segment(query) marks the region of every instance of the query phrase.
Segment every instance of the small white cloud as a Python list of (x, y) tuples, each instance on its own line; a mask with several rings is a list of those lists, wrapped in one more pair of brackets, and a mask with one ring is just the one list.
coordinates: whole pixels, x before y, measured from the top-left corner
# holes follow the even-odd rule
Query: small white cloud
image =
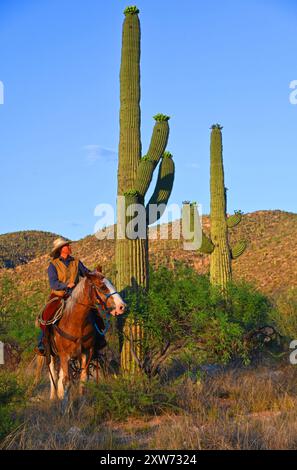
[(115, 150), (103, 147), (99, 145), (95, 144), (90, 144), (83, 147), (86, 152), (86, 159), (89, 164), (93, 164), (96, 162), (101, 161), (106, 163), (107, 162), (115, 162), (117, 159), (117, 153)]
[(197, 163), (188, 163), (186, 166), (189, 168), (195, 169), (199, 169), (200, 167), (201, 166)]

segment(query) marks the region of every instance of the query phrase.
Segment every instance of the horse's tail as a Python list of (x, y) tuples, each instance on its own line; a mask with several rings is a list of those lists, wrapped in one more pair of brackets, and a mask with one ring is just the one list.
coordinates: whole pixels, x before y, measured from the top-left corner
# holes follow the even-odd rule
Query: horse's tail
[(40, 381), (41, 375), (42, 370), (45, 363), (45, 356), (36, 355), (36, 367), (35, 378), (34, 383), (35, 385)]

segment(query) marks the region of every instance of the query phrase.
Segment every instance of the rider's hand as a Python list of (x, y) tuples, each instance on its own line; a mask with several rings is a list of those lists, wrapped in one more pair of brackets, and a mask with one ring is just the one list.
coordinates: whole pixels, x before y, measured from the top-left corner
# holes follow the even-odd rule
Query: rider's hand
[(71, 289), (71, 288), (75, 287), (75, 283), (69, 283), (67, 286), (67, 288)]

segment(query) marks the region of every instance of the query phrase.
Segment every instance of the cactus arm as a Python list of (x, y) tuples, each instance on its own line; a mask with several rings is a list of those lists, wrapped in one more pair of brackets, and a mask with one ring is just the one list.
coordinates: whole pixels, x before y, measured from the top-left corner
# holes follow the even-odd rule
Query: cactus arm
[(232, 228), (236, 226), (241, 222), (242, 218), (242, 216), (240, 212), (236, 212), (235, 214), (227, 218), (227, 224), (228, 228)]
[(141, 160), (138, 167), (137, 172), (135, 183), (135, 188), (139, 194), (143, 197), (144, 197), (148, 189), (152, 179), (154, 170), (155, 168), (155, 162), (151, 160), (148, 156), (144, 156)]
[(141, 196), (144, 197), (148, 189), (152, 179), (154, 171), (161, 157), (164, 153), (168, 141), (169, 131), (169, 126), (168, 124), (169, 116), (159, 114), (153, 117), (156, 121), (153, 131), (151, 140), (149, 148), (147, 155), (142, 158), (139, 163), (138, 167), (134, 186)]
[(170, 117), (162, 114), (158, 114), (154, 116), (155, 122), (156, 120), (154, 127), (149, 148), (147, 155), (150, 160), (154, 161), (156, 166), (164, 152), (166, 148), (168, 140), (169, 134), (169, 126), (168, 122)]
[(201, 246), (199, 249), (200, 252), (204, 254), (211, 254), (214, 250), (214, 246), (212, 242), (208, 236), (202, 231), (202, 241)]
[[(165, 210), (168, 201), (171, 194), (174, 180), (175, 170), (175, 166), (170, 153), (166, 152), (163, 156), (159, 168), (158, 176), (155, 189), (146, 207), (147, 220), (151, 224), (155, 223), (163, 214)], [(160, 205), (160, 210), (159, 214), (155, 213), (153, 219), (150, 216), (150, 209), (149, 209), (152, 204)]]
[(231, 250), (231, 255), (232, 259), (235, 259), (242, 255), (245, 250), (247, 246), (247, 242), (244, 240), (240, 240), (242, 241), (237, 242)]

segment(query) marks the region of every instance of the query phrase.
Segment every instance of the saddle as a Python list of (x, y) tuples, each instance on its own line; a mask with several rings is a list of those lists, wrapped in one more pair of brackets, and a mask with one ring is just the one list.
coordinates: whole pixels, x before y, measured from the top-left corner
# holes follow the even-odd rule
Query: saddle
[[(53, 319), (54, 316), (61, 304), (63, 302), (69, 297), (68, 293), (61, 297), (57, 297), (56, 295), (52, 293), (49, 297), (47, 303), (39, 317), (40, 320), (40, 317), (43, 321), (47, 322)], [(48, 326), (41, 323), (40, 322), (40, 327), (43, 331), (45, 333), (48, 327)]]

